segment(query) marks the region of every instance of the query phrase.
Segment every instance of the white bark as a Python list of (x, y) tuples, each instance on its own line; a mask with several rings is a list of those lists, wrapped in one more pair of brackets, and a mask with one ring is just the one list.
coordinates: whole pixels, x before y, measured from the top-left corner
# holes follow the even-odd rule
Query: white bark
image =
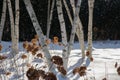
[(88, 50), (87, 51), (91, 54), (87, 57), (91, 58), (92, 56), (92, 33), (93, 19), (93, 12), (94, 0), (88, 0), (89, 12), (89, 16), (88, 29)]
[(15, 29), (14, 33), (15, 41), (13, 45), (14, 45), (15, 49), (15, 50), (18, 54), (19, 50), (18, 52), (19, 48), (18, 50), (19, 44), (18, 46), (19, 38), (19, 15), (20, 17), (19, 12), (20, 14), (19, 10), (20, 12), (19, 5), (19, 0), (15, 0)]
[(3, 29), (5, 24), (6, 14), (6, 8), (7, 10), (6, 5), (6, 0), (3, 0), (2, 15), (1, 17), (0, 28), (0, 43), (2, 39)]
[(56, 5), (57, 5), (57, 9), (59, 21), (61, 30), (62, 42), (64, 46), (63, 53), (62, 51), (63, 63), (64, 61), (63, 65), (66, 71), (67, 71), (67, 64), (66, 64), (68, 61), (67, 57), (68, 59), (67, 55), (68, 57), (67, 50), (67, 39), (66, 30), (65, 23), (63, 15), (62, 6), (61, 0), (57, 0)]
[(53, 14), (54, 7), (55, 3), (55, 0), (52, 0), (52, 5), (50, 11), (48, 20), (47, 25), (47, 36), (46, 34), (47, 38), (49, 38), (50, 31), (51, 25)]
[(14, 54), (16, 54), (15, 48), (14, 43), (15, 45), (15, 38), (14, 34), (15, 32), (14, 19), (12, 8), (11, 1), (9, 0), (7, 0), (9, 13), (10, 19), (11, 30), (11, 34), (12, 44), (12, 49), (11, 53)]
[(41, 28), (37, 19), (36, 15), (34, 11), (31, 3), (30, 0), (23, 0), (25, 4), (27, 10), (32, 22), (38, 36), (39, 36), (39, 40), (41, 44), (42, 48), (44, 52), (44, 54), (46, 58), (48, 66), (50, 70), (51, 71), (55, 73), (55, 69), (53, 68), (51, 60), (51, 56), (48, 50), (47, 46), (45, 42), (45, 39), (43, 38), (45, 38)]
[(76, 29), (78, 26), (79, 18), (79, 14), (81, 2), (81, 0), (78, 0), (77, 5), (75, 11), (73, 24), (71, 33), (70, 40), (68, 48), (68, 53), (69, 55), (73, 47), (74, 40)]
[[(79, 21), (78, 26), (76, 30), (76, 33), (78, 37), (79, 43), (80, 41), (80, 46), (83, 59), (85, 56), (85, 51), (84, 40), (84, 36), (82, 23), (80, 19), (78, 19), (78, 23)], [(72, 16), (71, 18), (70, 11), (68, 9), (66, 2), (63, 0), (65, 6), (70, 20), (71, 24), (73, 25)], [(70, 0), (71, 5), (73, 10), (73, 14), (75, 14), (75, 4), (74, 0)]]

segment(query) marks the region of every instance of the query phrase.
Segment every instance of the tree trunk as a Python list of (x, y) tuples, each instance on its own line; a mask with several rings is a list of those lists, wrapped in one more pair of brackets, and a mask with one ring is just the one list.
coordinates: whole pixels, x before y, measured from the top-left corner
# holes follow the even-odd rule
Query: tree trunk
[(79, 15), (80, 8), (81, 2), (81, 0), (78, 0), (77, 5), (75, 11), (73, 23), (72, 29), (71, 33), (70, 40), (68, 48), (68, 53), (69, 55), (73, 47), (74, 39), (77, 26), (78, 28)]
[(15, 40), (14, 44), (15, 50), (18, 54), (19, 50), (18, 52), (19, 48), (18, 50), (19, 46), (18, 44), (19, 42), (19, 15), (20, 17), (19, 12), (20, 14), (19, 10), (20, 12), (19, 5), (19, 0), (15, 0), (15, 29), (14, 34)]
[(0, 25), (0, 44), (2, 40), (3, 29), (5, 24), (6, 14), (6, 8), (7, 10), (6, 5), (6, 0), (3, 0), (3, 4), (2, 13)]
[(43, 50), (44, 54), (46, 58), (48, 67), (50, 70), (51, 71), (55, 73), (55, 69), (53, 67), (53, 63), (51, 61), (51, 56), (48, 50), (47, 46), (45, 42), (45, 38), (41, 28), (37, 19), (36, 15), (34, 11), (31, 3), (30, 0), (23, 0), (25, 4), (27, 10), (32, 22), (37, 34), (39, 38), (39, 42), (41, 43), (41, 46)]
[(88, 0), (89, 12), (89, 16), (88, 29), (88, 50), (86, 50), (90, 53), (88, 57), (91, 58), (92, 56), (92, 33), (93, 19), (93, 10), (94, 0)]
[(66, 71), (67, 71), (67, 64), (66, 64), (68, 61), (67, 57), (68, 59), (67, 55), (68, 57), (67, 50), (67, 39), (66, 30), (65, 23), (63, 15), (62, 6), (61, 0), (57, 0), (57, 3), (56, 1), (58, 15), (60, 25), (62, 38), (62, 42), (64, 46), (63, 53), (62, 51), (63, 63), (64, 61), (63, 65)]
[(15, 45), (14, 47), (15, 41), (15, 34), (14, 36), (15, 31), (14, 18), (12, 8), (11, 1), (9, 0), (7, 0), (9, 13), (10, 19), (11, 29), (11, 33), (12, 45), (12, 49), (11, 54), (13, 54), (13, 56), (17, 53), (15, 49)]
[[(85, 51), (84, 47), (85, 49), (84, 42), (84, 36), (82, 23), (80, 19), (78, 19), (78, 23), (79, 21), (78, 26), (78, 28), (77, 26), (76, 32), (78, 39), (80, 43), (80, 46), (83, 59), (85, 56)], [(63, 1), (68, 14), (71, 24), (73, 27), (73, 23), (72, 18), (70, 14), (70, 12), (66, 3), (65, 0)], [(75, 5), (74, 0), (70, 0), (73, 11), (73, 14), (75, 14)]]
[[(49, 7), (48, 9), (50, 9), (50, 12), (48, 15), (49, 16), (47, 20), (47, 35), (46, 35), (48, 39), (49, 37), (50, 31), (52, 18), (53, 16), (53, 11), (55, 3), (55, 0), (52, 0), (52, 4), (51, 9)], [(48, 11), (49, 11), (49, 10), (48, 10)]]

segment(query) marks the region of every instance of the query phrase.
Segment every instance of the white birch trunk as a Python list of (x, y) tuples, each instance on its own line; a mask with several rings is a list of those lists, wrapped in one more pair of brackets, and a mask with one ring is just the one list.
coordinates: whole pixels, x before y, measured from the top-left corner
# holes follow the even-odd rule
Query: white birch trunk
[[(50, 27), (49, 27), (49, 22), (50, 22), (50, 0), (48, 0), (48, 10), (47, 10), (47, 35), (46, 36), (47, 38), (49, 38), (49, 33), (48, 32), (50, 29), (49, 29)], [(49, 28), (48, 27), (49, 27)], [(49, 29), (49, 30), (48, 30)]]
[(19, 49), (18, 50), (19, 44), (18, 46), (19, 38), (19, 15), (20, 17), (19, 12), (20, 14), (19, 10), (20, 12), (19, 5), (19, 0), (15, 0), (15, 32), (14, 30), (15, 41), (13, 45), (14, 45), (16, 53), (20, 52), (18, 51)]
[(66, 64), (68, 61), (67, 57), (68, 59), (67, 48), (67, 37), (66, 32), (65, 23), (63, 15), (62, 6), (61, 0), (57, 0), (56, 5), (57, 5), (57, 9), (59, 21), (61, 30), (62, 42), (64, 46), (63, 53), (62, 51), (63, 63), (64, 61), (63, 65), (66, 71), (67, 71), (67, 64)]
[(93, 19), (93, 12), (94, 0), (88, 0), (89, 12), (89, 16), (88, 29), (88, 50), (87, 51), (91, 54), (87, 57), (91, 58), (92, 56), (92, 33)]
[(9, 13), (10, 19), (11, 30), (11, 34), (12, 44), (12, 49), (11, 54), (13, 54), (13, 57), (16, 53), (15, 48), (14, 43), (15, 45), (15, 38), (14, 34), (15, 32), (14, 19), (12, 8), (11, 1), (9, 0), (7, 0)]
[[(78, 39), (80, 43), (81, 53), (82, 53), (82, 57), (85, 58), (85, 51), (84, 40), (84, 36), (82, 23), (80, 19), (78, 19), (78, 23), (79, 21), (78, 26), (76, 29), (76, 32)], [(64, 7), (66, 7), (67, 11), (67, 12), (69, 15), (68, 15), (71, 23), (73, 26), (73, 21), (71, 20), (72, 18), (70, 15), (69, 9), (68, 11), (67, 7), (68, 8), (66, 3), (67, 2), (63, 1), (66, 6)], [(75, 4), (74, 0), (70, 0), (71, 5), (73, 10), (73, 14), (75, 14)]]
[[(51, 8), (50, 11), (49, 16), (47, 20), (47, 36), (46, 34), (47, 38), (49, 38), (50, 31), (51, 25), (53, 14), (54, 7), (55, 3), (55, 0), (52, 0)], [(49, 8), (48, 7), (48, 9), (49, 9)]]
[(43, 38), (45, 38), (41, 28), (37, 19), (36, 15), (34, 11), (31, 3), (30, 0), (23, 0), (25, 4), (27, 10), (32, 22), (38, 36), (39, 36), (39, 40), (43, 49), (43, 51), (47, 61), (47, 64), (50, 70), (51, 71), (55, 73), (55, 69), (53, 68), (51, 60), (51, 56), (48, 50), (47, 46), (45, 42), (45, 39)]
[(74, 39), (77, 26), (78, 28), (79, 19), (79, 15), (81, 3), (81, 0), (78, 0), (77, 5), (75, 11), (73, 23), (72, 29), (71, 33), (70, 40), (68, 48), (69, 52), (68, 53), (69, 55), (73, 47)]
[(0, 44), (2, 40), (2, 36), (5, 23), (6, 15), (6, 8), (7, 10), (6, 5), (6, 0), (3, 0), (3, 4), (2, 13), (0, 25)]
[(52, 0), (52, 5), (50, 11), (50, 15), (48, 19), (49, 19), (48, 23), (47, 24), (47, 35), (46, 35), (48, 39), (49, 37), (51, 25), (53, 14), (54, 7), (55, 3), (55, 0)]

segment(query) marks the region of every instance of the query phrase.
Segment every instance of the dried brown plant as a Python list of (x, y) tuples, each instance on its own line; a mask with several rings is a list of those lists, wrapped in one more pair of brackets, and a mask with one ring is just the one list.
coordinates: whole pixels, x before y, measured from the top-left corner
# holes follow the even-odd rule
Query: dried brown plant
[(74, 74), (79, 73), (80, 76), (85, 76), (86, 74), (86, 70), (87, 70), (86, 66), (80, 66), (82, 67), (77, 67), (74, 69), (73, 70), (73, 74), (76, 75)]
[(119, 76), (120, 74), (120, 65), (117, 69), (117, 72)]
[(80, 76), (85, 76), (86, 74), (86, 68), (87, 70), (86, 66), (81, 66), (79, 72), (78, 72)]
[(63, 61), (61, 57), (59, 56), (52, 56), (51, 60), (54, 64), (59, 65), (63, 65)]
[(104, 80), (108, 80), (105, 78), (101, 79)]
[(26, 59), (27, 57), (28, 56), (24, 54), (20, 57), (23, 59)]
[(47, 72), (46, 75), (45, 80), (57, 80), (56, 75), (55, 74), (51, 72)]
[(90, 59), (90, 60), (92, 63), (94, 59), (93, 58), (92, 56)]
[(23, 43), (23, 48), (26, 49), (27, 49), (28, 45), (28, 42), (26, 41), (24, 42)]
[(2, 49), (2, 45), (0, 43), (0, 52)]
[(43, 58), (43, 57), (42, 53), (38, 53), (37, 56), (38, 57)]
[(53, 38), (53, 42), (54, 44), (58, 44), (59, 40), (58, 42), (59, 38), (56, 36), (54, 37)]
[(32, 38), (34, 39), (31, 40), (31, 44), (32, 43), (36, 45), (37, 43), (37, 39)]
[(64, 75), (68, 74), (67, 73), (63, 66), (57, 66), (58, 71), (62, 74)]
[(7, 76), (11, 75), (11, 72), (7, 72), (5, 73), (6, 75)]
[(39, 71), (35, 69), (32, 67), (31, 68), (30, 67), (26, 73), (27, 78), (28, 76), (28, 80), (39, 80), (40, 75)]
[(86, 53), (86, 56), (89, 56), (90, 54), (88, 50)]
[(115, 66), (116, 69), (118, 65), (118, 64), (116, 61)]
[(75, 67), (77, 68), (73, 69), (73, 73), (74, 75), (79, 72), (80, 68), (79, 67)]
[(3, 60), (7, 58), (6, 56), (0, 55), (0, 60)]

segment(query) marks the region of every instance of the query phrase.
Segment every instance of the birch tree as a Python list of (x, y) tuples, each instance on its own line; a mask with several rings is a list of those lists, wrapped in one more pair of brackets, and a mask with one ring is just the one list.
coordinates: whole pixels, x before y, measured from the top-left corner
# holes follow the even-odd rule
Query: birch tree
[(73, 23), (72, 29), (71, 33), (70, 40), (68, 48), (68, 53), (69, 55), (73, 47), (74, 39), (77, 26), (78, 28), (79, 16), (80, 8), (81, 4), (81, 0), (78, 0), (75, 11)]
[(0, 43), (2, 39), (3, 29), (5, 24), (6, 14), (6, 8), (7, 10), (6, 4), (6, 0), (3, 0), (2, 15), (1, 17), (0, 28)]
[[(85, 56), (85, 51), (84, 46), (85, 48), (84, 43), (84, 39), (83, 28), (82, 23), (80, 19), (78, 19), (79, 23), (78, 21), (78, 27), (76, 28), (76, 32), (78, 39), (80, 43), (81, 51), (83, 59)], [(66, 0), (63, 0), (63, 2), (65, 6), (69, 19), (72, 26), (73, 26), (73, 22), (72, 18), (70, 14), (70, 12), (67, 5)], [(70, 0), (71, 6), (72, 6), (73, 14), (75, 14), (75, 4), (74, 0)]]
[(19, 45), (18, 46), (19, 40), (19, 18), (20, 14), (19, 16), (20, 11), (19, 6), (19, 0), (15, 0), (15, 27), (14, 34), (15, 40), (14, 44), (15, 50), (18, 54), (18, 50), (20, 49), (18, 49)]
[(9, 0), (7, 0), (9, 13), (10, 20), (11, 32), (12, 45), (12, 49), (11, 54), (15, 55), (13, 54), (17, 53), (15, 50), (15, 45), (14, 47), (15, 43), (15, 35), (14, 34), (15, 32), (14, 19), (12, 8), (11, 1)]
[(57, 3), (56, 1), (58, 15), (60, 25), (62, 38), (62, 42), (64, 46), (63, 53), (62, 51), (63, 63), (64, 61), (63, 65), (65, 69), (66, 71), (67, 69), (67, 64), (66, 64), (68, 61), (67, 57), (68, 59), (67, 48), (67, 39), (66, 30), (65, 23), (63, 15), (62, 6), (61, 0), (57, 0)]
[(47, 63), (49, 70), (55, 73), (55, 69), (54, 69), (52, 64), (53, 64), (51, 61), (51, 56), (48, 50), (47, 46), (45, 42), (45, 38), (41, 28), (37, 19), (36, 15), (34, 11), (31, 3), (30, 0), (23, 0), (25, 4), (27, 10), (32, 22), (36, 32), (39, 38), (39, 43), (40, 41), (41, 45), (42, 48), (47, 61)]
[(89, 56), (87, 57), (91, 58), (92, 56), (92, 33), (93, 19), (93, 12), (94, 0), (88, 0), (89, 12), (89, 16), (88, 29), (88, 48), (87, 52), (89, 52)]

